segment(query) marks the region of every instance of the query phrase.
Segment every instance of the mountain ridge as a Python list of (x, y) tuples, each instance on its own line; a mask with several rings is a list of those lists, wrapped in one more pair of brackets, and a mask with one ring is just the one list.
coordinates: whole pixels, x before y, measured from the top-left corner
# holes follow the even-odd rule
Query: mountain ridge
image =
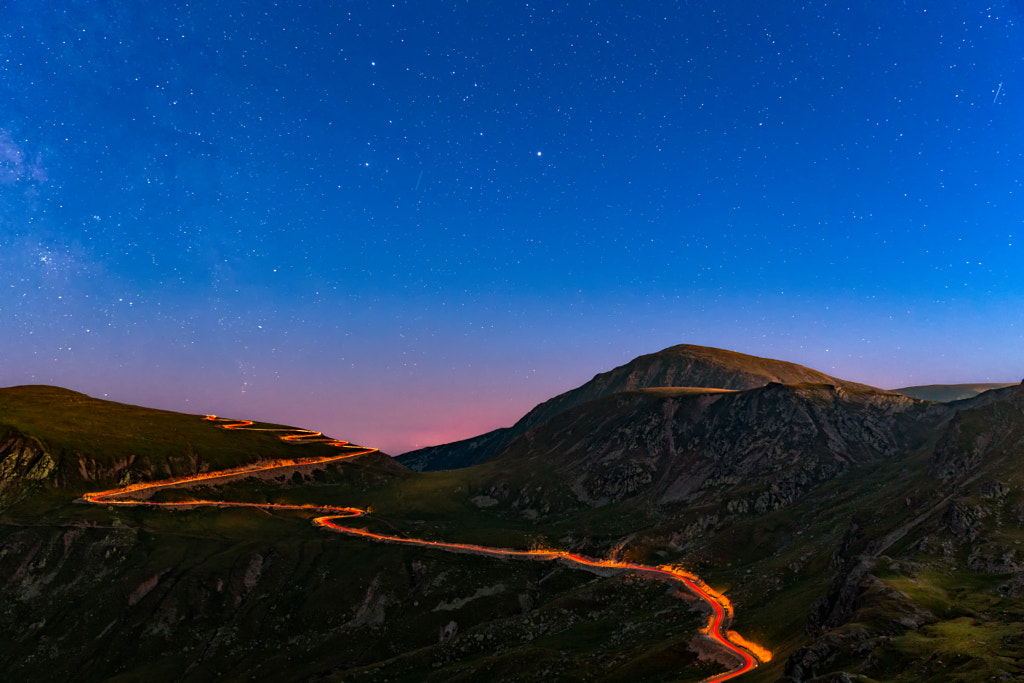
[[(692, 507), (727, 502), (730, 509), (762, 512), (787, 506), (818, 485), (861, 463), (877, 461), (911, 449), (921, 440), (914, 425), (924, 419), (939, 420), (956, 409), (887, 392), (814, 383), (774, 384), (743, 390), (664, 388), (632, 390), (604, 396), (567, 410), (525, 432), (487, 462), (500, 471), (519, 473), (509, 481), (496, 483), (480, 493), (493, 501), (497, 509), (532, 516), (582, 507), (600, 507), (643, 494), (646, 506), (682, 505)], [(551, 472), (555, 482), (571, 482), (569, 497), (559, 483), (551, 485)], [(741, 495), (732, 491), (739, 484)], [(752, 481), (758, 485), (745, 491)]]
[[(213, 469), (226, 469), (258, 461), (294, 457), (296, 446), (285, 443), (271, 435), (254, 432), (230, 434), (203, 421), (202, 416), (132, 405), (91, 397), (84, 393), (48, 385), (22, 385), (0, 388), (0, 506), (23, 494), (24, 483), (45, 483), (64, 489), (96, 484), (109, 485), (195, 474)], [(330, 446), (311, 443), (303, 444), (306, 453), (330, 452)], [(368, 457), (380, 460), (391, 468), (402, 469), (389, 455), (377, 454)], [(300, 432), (301, 428), (268, 424), (264, 426)]]
[(819, 383), (885, 392), (869, 385), (843, 380), (791, 362), (764, 358), (727, 350), (688, 344), (680, 344), (649, 354), (642, 355), (623, 365), (597, 375), (581, 386), (563, 393), (537, 405), (511, 427), (498, 429), (467, 439), (411, 451), (397, 456), (397, 461), (415, 471), (423, 471), (464, 467), (481, 462), (495, 455), (517, 437), (533, 427), (568, 409), (600, 397), (634, 389), (658, 387), (688, 387), (730, 389), (750, 389), (773, 382), (786, 383)]
[(939, 384), (904, 387), (892, 390), (893, 392), (914, 398), (942, 402), (949, 402), (971, 398), (991, 390), (1001, 389), (1015, 385), (1017, 383), (965, 383), (963, 384)]

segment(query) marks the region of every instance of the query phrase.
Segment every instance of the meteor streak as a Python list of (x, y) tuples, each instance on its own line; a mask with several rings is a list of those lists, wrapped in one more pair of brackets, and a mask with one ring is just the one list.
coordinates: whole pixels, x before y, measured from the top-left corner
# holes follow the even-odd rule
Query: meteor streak
[(614, 560), (595, 559), (561, 550), (521, 550), (384, 535), (361, 529), (339, 525), (337, 520), (366, 516), (368, 512), (360, 508), (313, 505), (297, 505), (198, 500), (179, 502), (155, 502), (125, 497), (151, 492), (160, 488), (179, 487), (209, 480), (248, 476), (255, 473), (282, 468), (327, 463), (376, 452), (375, 448), (364, 448), (325, 436), (320, 432), (300, 429), (258, 428), (250, 420), (230, 420), (208, 415), (202, 419), (217, 423), (222, 429), (276, 432), (283, 432), (278, 438), (289, 443), (300, 444), (319, 443), (343, 449), (340, 454), (325, 457), (268, 461), (257, 465), (131, 485), (105, 491), (84, 494), (84, 500), (93, 504), (179, 508), (191, 508), (203, 506), (228, 507), (246, 507), (267, 510), (296, 510), (323, 514), (312, 519), (314, 525), (332, 531), (379, 542), (433, 548), (455, 553), (473, 554), (506, 559), (519, 559), (560, 562), (569, 566), (591, 571), (610, 570), (636, 573), (679, 584), (706, 603), (711, 609), (708, 625), (703, 631), (706, 636), (737, 657), (741, 663), (729, 671), (706, 678), (702, 683), (718, 683), (735, 678), (772, 659), (772, 652), (747, 640), (734, 631), (722, 632), (733, 620), (733, 607), (728, 598), (705, 583), (696, 575), (676, 565), (653, 566)]

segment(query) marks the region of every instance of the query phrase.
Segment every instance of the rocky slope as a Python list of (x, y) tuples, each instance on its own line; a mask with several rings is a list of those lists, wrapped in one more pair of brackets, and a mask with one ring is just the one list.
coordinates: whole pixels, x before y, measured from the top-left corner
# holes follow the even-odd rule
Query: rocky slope
[(37, 438), (25, 436), (15, 429), (9, 427), (0, 436), (0, 511), (23, 496), (36, 484), (51, 480), (56, 468), (56, 463)]
[[(634, 548), (665, 558), (681, 551), (692, 562), (708, 562), (719, 569), (740, 559), (758, 589), (739, 591), (748, 614), (803, 614), (799, 630), (805, 641), (780, 662), (750, 676), (752, 680), (853, 680), (859, 675), (875, 680), (1015, 680), (1024, 673), (1024, 613), (1019, 600), (1024, 590), (1024, 385), (1012, 385), (949, 404), (924, 402), (893, 394), (816, 385), (773, 385), (741, 392), (665, 389), (624, 392), (568, 410), (522, 435), (479, 470), (475, 504), (504, 515), (523, 516), (541, 525), (575, 511), (593, 528), (594, 513), (607, 508), (610, 515), (638, 515), (654, 525), (630, 540)], [(814, 596), (794, 611), (792, 595)]]
[(342, 539), (287, 520), (226, 515), (188, 525), (182, 515), (168, 513), (140, 518), (86, 519), (60, 527), (0, 528), (0, 664), (6, 680), (147, 681), (324, 681), (581, 680), (591, 670), (622, 680), (659, 680), (668, 671), (692, 672), (691, 681), (723, 669), (697, 634), (705, 616), (660, 583), (627, 577), (600, 578), (564, 567), (529, 562), (509, 563), (468, 556), (451, 556)]
[(788, 506), (817, 486), (858, 465), (890, 458), (916, 447), (922, 439), (922, 425), (940, 418), (943, 409), (896, 394), (818, 384), (773, 384), (743, 391), (691, 389), (657, 389), (622, 392), (567, 410), (519, 437), (493, 459), (494, 482), (481, 491), (482, 502), (532, 517), (554, 511), (605, 506), (641, 496), (647, 505), (697, 507), (715, 503), (731, 511), (762, 513)]
[(772, 382), (785, 383), (820, 383), (853, 388), (867, 389), (871, 387), (835, 378), (820, 372), (788, 362), (762, 358), (719, 349), (692, 345), (678, 345), (655, 353), (641, 356), (622, 366), (598, 375), (582, 386), (555, 397), (537, 406), (510, 428), (499, 429), (470, 439), (417, 450), (398, 456), (397, 460), (414, 471), (451, 469), (473, 465), (494, 456), (517, 437), (534, 427), (569, 409), (604, 396), (637, 389), (657, 387), (700, 387), (739, 390), (760, 387)]
[[(851, 522), (844, 542), (836, 549), (831, 562), (838, 571), (828, 592), (820, 596), (809, 613), (806, 629), (809, 641), (790, 656), (784, 669), (789, 681), (809, 681), (825, 675), (867, 676), (874, 680), (944, 680), (957, 681), (1018, 680), (1024, 672), (1024, 614), (1020, 598), (1024, 596), (1024, 460), (1024, 384), (992, 392), (983, 400), (963, 401), (953, 418), (943, 424), (923, 466), (932, 487), (930, 494), (906, 501), (917, 513), (911, 523), (895, 529), (879, 525), (866, 510)], [(925, 488), (919, 478), (917, 491)]]

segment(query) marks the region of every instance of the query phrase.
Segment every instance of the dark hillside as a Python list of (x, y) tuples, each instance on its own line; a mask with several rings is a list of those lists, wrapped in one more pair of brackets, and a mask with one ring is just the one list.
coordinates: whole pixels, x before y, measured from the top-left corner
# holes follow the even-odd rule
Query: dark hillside
[(738, 392), (701, 389), (648, 389), (613, 394), (565, 411), (519, 437), (493, 459), (493, 468), (505, 477), (480, 493), (495, 500), (495, 507), (531, 517), (553, 511), (584, 507), (600, 507), (640, 496), (648, 507), (721, 505), (733, 510), (763, 512), (789, 506), (821, 484), (858, 465), (893, 458), (920, 445), (931, 426), (949, 410), (891, 393), (818, 384), (774, 384)]
[(921, 466), (932, 480), (933, 494), (923, 495), (924, 479), (905, 478), (906, 504), (917, 513), (916, 522), (881, 534), (877, 510), (864, 509), (852, 521), (845, 541), (832, 560), (839, 570), (830, 590), (818, 599), (806, 622), (809, 642), (790, 657), (785, 668), (792, 681), (805, 681), (842, 671), (881, 680), (933, 680), (966, 681), (1019, 680), (1024, 673), (1024, 550), (1024, 385), (1002, 388), (972, 408), (969, 401), (938, 431), (935, 446)]

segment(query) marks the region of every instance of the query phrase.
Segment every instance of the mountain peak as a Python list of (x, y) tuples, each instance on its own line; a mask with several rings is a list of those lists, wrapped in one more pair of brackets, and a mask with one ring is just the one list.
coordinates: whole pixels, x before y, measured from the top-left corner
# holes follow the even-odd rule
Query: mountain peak
[(640, 356), (626, 364), (597, 375), (585, 384), (538, 405), (512, 427), (498, 430), (466, 440), (418, 450), (399, 456), (399, 462), (415, 470), (453, 469), (472, 465), (494, 456), (518, 436), (564, 411), (595, 399), (624, 391), (660, 387), (689, 387), (715, 389), (740, 390), (758, 388), (773, 382), (786, 384), (793, 383), (826, 384), (851, 388), (881, 391), (865, 385), (839, 379), (790, 362), (764, 358), (716, 348), (681, 343), (654, 353)]
[[(760, 357), (723, 349), (687, 344), (680, 344), (649, 354), (643, 355), (624, 365), (596, 376), (591, 382), (606, 378), (613, 384), (623, 381), (641, 386), (687, 386), (741, 390), (759, 387), (772, 382), (785, 383), (813, 383), (869, 389), (873, 387), (840, 379), (791, 362)], [(625, 386), (620, 391), (635, 387)]]

